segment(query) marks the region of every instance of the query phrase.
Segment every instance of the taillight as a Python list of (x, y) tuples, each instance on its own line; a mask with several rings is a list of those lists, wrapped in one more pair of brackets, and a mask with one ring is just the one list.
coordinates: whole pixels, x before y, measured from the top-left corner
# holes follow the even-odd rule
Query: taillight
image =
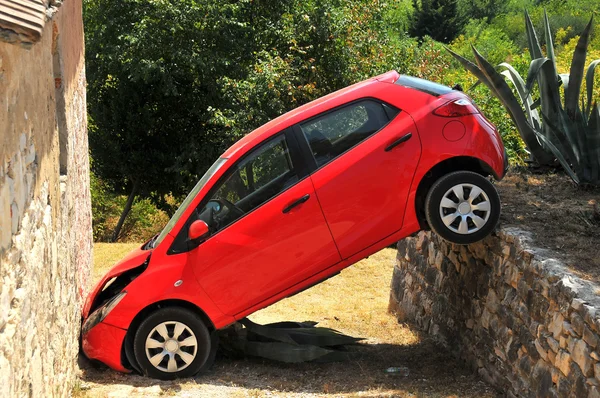
[(456, 117), (479, 113), (479, 110), (467, 99), (462, 98), (460, 99), (454, 100), (446, 103), (433, 111), (433, 114), (444, 117)]

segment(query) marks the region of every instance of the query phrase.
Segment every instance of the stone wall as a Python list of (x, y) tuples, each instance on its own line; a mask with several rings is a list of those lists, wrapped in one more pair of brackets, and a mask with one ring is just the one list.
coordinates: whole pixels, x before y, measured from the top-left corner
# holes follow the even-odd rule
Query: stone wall
[(91, 263), (91, 221), (85, 91), (84, 52), (81, 1), (66, 0), (60, 9), (46, 21), (39, 42), (25, 46), (0, 41), (0, 397), (32, 396), (36, 397), (69, 396), (75, 379), (82, 298), (87, 286)]
[(503, 228), (495, 234), (476, 244), (465, 246), (449, 244), (430, 232), (421, 232), (415, 237), (398, 242), (398, 254), (391, 287), (390, 311), (396, 314), (399, 320), (413, 323), (431, 335), (474, 369), (486, 381), (508, 396), (529, 397), (600, 397), (600, 300), (598, 286), (575, 276), (548, 251), (534, 248), (528, 233), (517, 229)]

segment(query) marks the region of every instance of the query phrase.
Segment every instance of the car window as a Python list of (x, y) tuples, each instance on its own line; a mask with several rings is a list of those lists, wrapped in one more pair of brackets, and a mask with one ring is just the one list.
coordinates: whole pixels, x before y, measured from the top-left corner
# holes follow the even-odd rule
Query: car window
[(322, 116), (313, 119), (299, 125), (308, 142), (316, 162), (319, 167), (353, 147), (379, 130), (390, 121), (383, 104), (373, 100), (363, 100), (326, 113)]
[(258, 147), (235, 166), (218, 185), (208, 202), (198, 212), (198, 218), (207, 222), (212, 233), (219, 231), (280, 193), (298, 181), (298, 176), (293, 165), (285, 137), (282, 135)]

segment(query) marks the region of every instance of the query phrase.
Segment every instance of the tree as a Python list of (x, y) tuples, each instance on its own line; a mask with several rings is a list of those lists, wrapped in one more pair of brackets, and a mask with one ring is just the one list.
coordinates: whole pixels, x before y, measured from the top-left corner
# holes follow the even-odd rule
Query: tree
[(84, 7), (91, 153), (94, 159), (93, 171), (119, 193), (129, 195), (113, 236), (115, 241), (136, 197), (148, 197), (161, 207), (165, 208), (164, 196), (170, 193), (176, 196), (184, 195), (197, 179), (230, 144), (270, 119), (329, 92), (381, 71), (386, 40), (378, 35), (377, 23), (380, 19), (380, 6), (377, 0), (129, 0), (113, 2), (102, 0), (85, 0)]
[(127, 0), (116, 2), (89, 0), (85, 2), (86, 51), (88, 86), (88, 109), (90, 117), (90, 147), (94, 159), (93, 170), (118, 191), (128, 194), (128, 199), (113, 235), (115, 241), (136, 196), (151, 197), (160, 205), (166, 193), (182, 195), (194, 181), (199, 171), (206, 169), (232, 140), (227, 137), (214, 138), (215, 132), (205, 127), (210, 117), (206, 109), (218, 102), (218, 79), (224, 75), (239, 75), (246, 64), (233, 47), (242, 48), (248, 29), (236, 19), (239, 8), (234, 2), (163, 1)]
[(458, 13), (457, 6), (457, 0), (413, 0), (413, 6), (414, 10), (409, 28), (409, 34), (414, 37), (421, 39), (425, 36), (429, 36), (437, 41), (448, 43), (454, 39), (460, 32), (464, 24)]

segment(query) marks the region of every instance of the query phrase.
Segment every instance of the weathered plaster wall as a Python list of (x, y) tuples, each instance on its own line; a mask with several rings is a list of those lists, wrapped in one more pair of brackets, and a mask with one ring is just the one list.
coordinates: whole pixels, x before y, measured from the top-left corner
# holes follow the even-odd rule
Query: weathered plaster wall
[(82, 297), (87, 284), (91, 262), (91, 221), (88, 152), (86, 121), (84, 56), (81, 1), (67, 0), (51, 20), (47, 21), (41, 40), (27, 49), (17, 45), (0, 42), (0, 396), (69, 396), (75, 377)]
[(449, 244), (430, 232), (421, 232), (415, 237), (398, 242), (398, 254), (392, 282), (390, 309), (400, 320), (414, 323), (427, 332), (465, 361), (484, 379), (508, 396), (531, 397), (600, 397), (600, 295), (599, 286), (576, 277), (547, 251), (533, 247), (527, 233), (516, 229), (504, 228), (495, 235), (473, 245), (461, 246)]

